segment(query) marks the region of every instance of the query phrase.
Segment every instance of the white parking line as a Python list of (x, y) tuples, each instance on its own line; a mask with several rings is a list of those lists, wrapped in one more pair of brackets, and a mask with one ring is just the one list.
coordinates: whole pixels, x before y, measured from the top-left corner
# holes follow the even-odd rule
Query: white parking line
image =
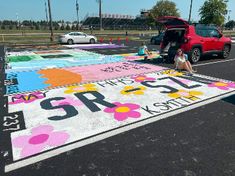
[(227, 62), (234, 61), (235, 61), (235, 57), (234, 59), (223, 60), (214, 62), (205, 63), (193, 65), (194, 67), (201, 66), (214, 64)]

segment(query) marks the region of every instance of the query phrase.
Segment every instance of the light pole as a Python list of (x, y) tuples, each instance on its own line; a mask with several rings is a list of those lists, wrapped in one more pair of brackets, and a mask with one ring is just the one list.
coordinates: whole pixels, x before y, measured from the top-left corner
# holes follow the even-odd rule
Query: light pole
[(49, 13), (50, 25), (50, 29), (51, 33), (50, 40), (53, 41), (54, 40), (53, 33), (53, 29), (52, 18), (51, 11), (50, 0), (48, 0), (48, 5)]
[(102, 0), (99, 0), (99, 11), (100, 25), (100, 30), (102, 30)]
[(78, 16), (79, 7), (78, 0), (76, 0), (76, 5), (77, 19), (77, 31), (79, 28), (79, 14)]
[(228, 10), (228, 23), (230, 20), (230, 16), (231, 10)]
[(44, 5), (45, 3), (45, 10), (46, 16), (47, 26), (48, 24), (48, 13), (46, 0), (45, 0)]
[(189, 17), (188, 22), (192, 21), (191, 20), (191, 18), (192, 6), (193, 0), (191, 0), (190, 7)]

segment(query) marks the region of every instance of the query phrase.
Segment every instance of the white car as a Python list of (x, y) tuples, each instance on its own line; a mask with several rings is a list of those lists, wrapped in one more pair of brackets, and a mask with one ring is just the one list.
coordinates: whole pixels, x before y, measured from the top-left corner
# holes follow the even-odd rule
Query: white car
[(93, 44), (97, 42), (97, 38), (95, 36), (86, 34), (82, 32), (70, 32), (63, 35), (60, 35), (59, 38), (59, 42), (62, 43), (66, 43), (70, 45), (74, 44), (75, 43), (89, 43)]

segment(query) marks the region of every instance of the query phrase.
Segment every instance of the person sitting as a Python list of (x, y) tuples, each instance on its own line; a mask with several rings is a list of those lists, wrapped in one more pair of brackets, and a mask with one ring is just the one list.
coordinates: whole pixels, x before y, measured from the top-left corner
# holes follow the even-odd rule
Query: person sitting
[(144, 56), (145, 61), (147, 59), (150, 54), (151, 56), (151, 54), (148, 49), (144, 42), (143, 41), (140, 47), (139, 46), (138, 55), (140, 56)]
[(178, 49), (174, 59), (175, 63), (174, 62), (175, 69), (183, 70), (187, 70), (188, 72), (192, 74), (193, 72), (197, 72), (194, 70), (193, 69), (191, 64), (188, 60), (188, 56), (186, 54), (185, 55), (181, 49)]

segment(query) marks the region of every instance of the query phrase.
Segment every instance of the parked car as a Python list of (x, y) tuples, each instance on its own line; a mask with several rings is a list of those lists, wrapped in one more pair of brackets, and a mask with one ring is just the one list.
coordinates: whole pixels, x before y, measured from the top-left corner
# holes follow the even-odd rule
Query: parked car
[(59, 38), (59, 43), (66, 43), (70, 45), (72, 44), (79, 43), (89, 43), (93, 44), (97, 42), (97, 38), (95, 36), (86, 34), (82, 32), (70, 32), (63, 35), (60, 35)]
[(151, 44), (160, 45), (161, 42), (163, 38), (163, 36), (166, 34), (163, 32), (157, 35), (152, 37), (150, 41)]
[(191, 25), (186, 21), (182, 19), (176, 17), (170, 16), (164, 16), (166, 17), (161, 17), (157, 19), (157, 20), (165, 25), (166, 29), (165, 34), (162, 41), (160, 45), (160, 52), (163, 56), (167, 56), (171, 59), (173, 58), (178, 48), (181, 48), (184, 52), (188, 54), (189, 58), (192, 63), (195, 63), (199, 61), (202, 55), (209, 54), (220, 54), (224, 58), (228, 58), (231, 48), (231, 39), (227, 37), (223, 36), (223, 35), (215, 26), (211, 26), (200, 24), (195, 24)]

